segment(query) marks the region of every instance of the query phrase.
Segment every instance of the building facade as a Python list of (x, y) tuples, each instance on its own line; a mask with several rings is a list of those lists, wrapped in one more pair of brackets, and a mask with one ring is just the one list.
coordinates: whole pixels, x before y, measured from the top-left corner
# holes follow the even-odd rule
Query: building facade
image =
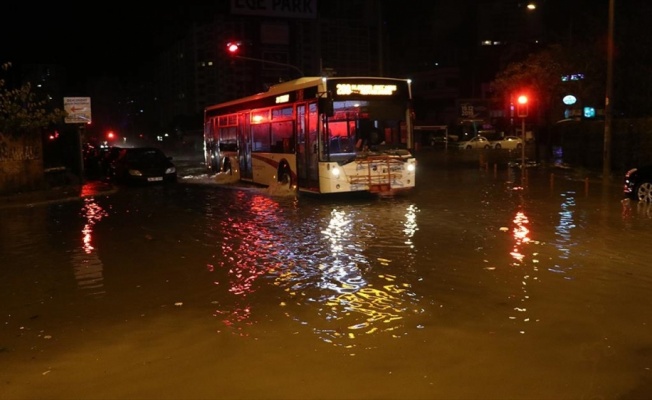
[[(270, 85), (304, 76), (338, 75), (343, 76), (382, 76), (386, 73), (383, 49), (384, 44), (380, 13), (382, 2), (370, 0), (329, 1), (305, 0), (298, 9), (274, 8), (275, 1), (256, 2), (263, 5), (254, 9), (249, 2), (232, 1), (230, 10), (216, 12), (208, 22), (194, 23), (183, 38), (174, 43), (160, 55), (155, 76), (155, 115), (163, 127), (173, 123), (176, 114), (201, 115), (206, 106), (265, 91)], [(239, 43), (237, 54), (228, 54), (227, 43)]]

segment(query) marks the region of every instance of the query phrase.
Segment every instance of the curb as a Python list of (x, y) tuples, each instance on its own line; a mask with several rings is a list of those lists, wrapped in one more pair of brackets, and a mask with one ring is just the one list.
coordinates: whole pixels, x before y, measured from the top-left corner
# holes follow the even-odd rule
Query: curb
[(79, 185), (56, 187), (51, 189), (34, 191), (0, 196), (0, 209), (23, 208), (28, 208), (78, 200), (88, 197), (113, 194), (118, 190), (110, 184), (95, 182), (90, 182), (83, 185)]

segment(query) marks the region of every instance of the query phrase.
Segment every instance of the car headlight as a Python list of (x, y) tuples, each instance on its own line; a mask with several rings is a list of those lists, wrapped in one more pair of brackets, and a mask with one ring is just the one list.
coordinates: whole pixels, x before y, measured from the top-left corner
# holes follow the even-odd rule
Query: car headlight
[(415, 164), (411, 163), (407, 165), (407, 170), (410, 172), (414, 172), (416, 167), (415, 168)]
[(331, 169), (331, 173), (336, 177), (338, 177), (340, 175), (340, 171), (338, 167), (334, 167)]

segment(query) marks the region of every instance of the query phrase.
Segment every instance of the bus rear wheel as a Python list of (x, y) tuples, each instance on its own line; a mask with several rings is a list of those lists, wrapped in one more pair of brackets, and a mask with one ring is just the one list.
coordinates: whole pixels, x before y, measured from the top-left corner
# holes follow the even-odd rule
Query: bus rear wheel
[(283, 164), (279, 170), (278, 177), (278, 181), (280, 185), (289, 189), (291, 189), (292, 185), (292, 180), (289, 166), (287, 164)]
[(291, 182), (291, 178), (289, 173), (288, 172), (284, 172), (281, 177), (279, 181), (284, 185), (290, 186)]

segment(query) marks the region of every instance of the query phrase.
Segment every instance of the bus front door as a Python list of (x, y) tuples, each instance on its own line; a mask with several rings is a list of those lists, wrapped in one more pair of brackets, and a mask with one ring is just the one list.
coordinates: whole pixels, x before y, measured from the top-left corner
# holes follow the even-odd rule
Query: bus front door
[(308, 184), (308, 160), (308, 155), (306, 147), (306, 104), (301, 104), (297, 106), (296, 119), (296, 132), (297, 138), (296, 159), (297, 167), (296, 165), (298, 184), (299, 187), (306, 187)]
[(319, 189), (318, 164), (318, 142), (317, 138), (318, 122), (317, 103), (314, 102), (306, 104), (297, 105), (297, 144), (297, 171), (299, 187), (314, 191)]
[(251, 153), (252, 145), (251, 141), (250, 122), (250, 113), (244, 113), (238, 115), (238, 136), (239, 148), (238, 155), (239, 153), (240, 175), (241, 179), (249, 180), (253, 179)]

